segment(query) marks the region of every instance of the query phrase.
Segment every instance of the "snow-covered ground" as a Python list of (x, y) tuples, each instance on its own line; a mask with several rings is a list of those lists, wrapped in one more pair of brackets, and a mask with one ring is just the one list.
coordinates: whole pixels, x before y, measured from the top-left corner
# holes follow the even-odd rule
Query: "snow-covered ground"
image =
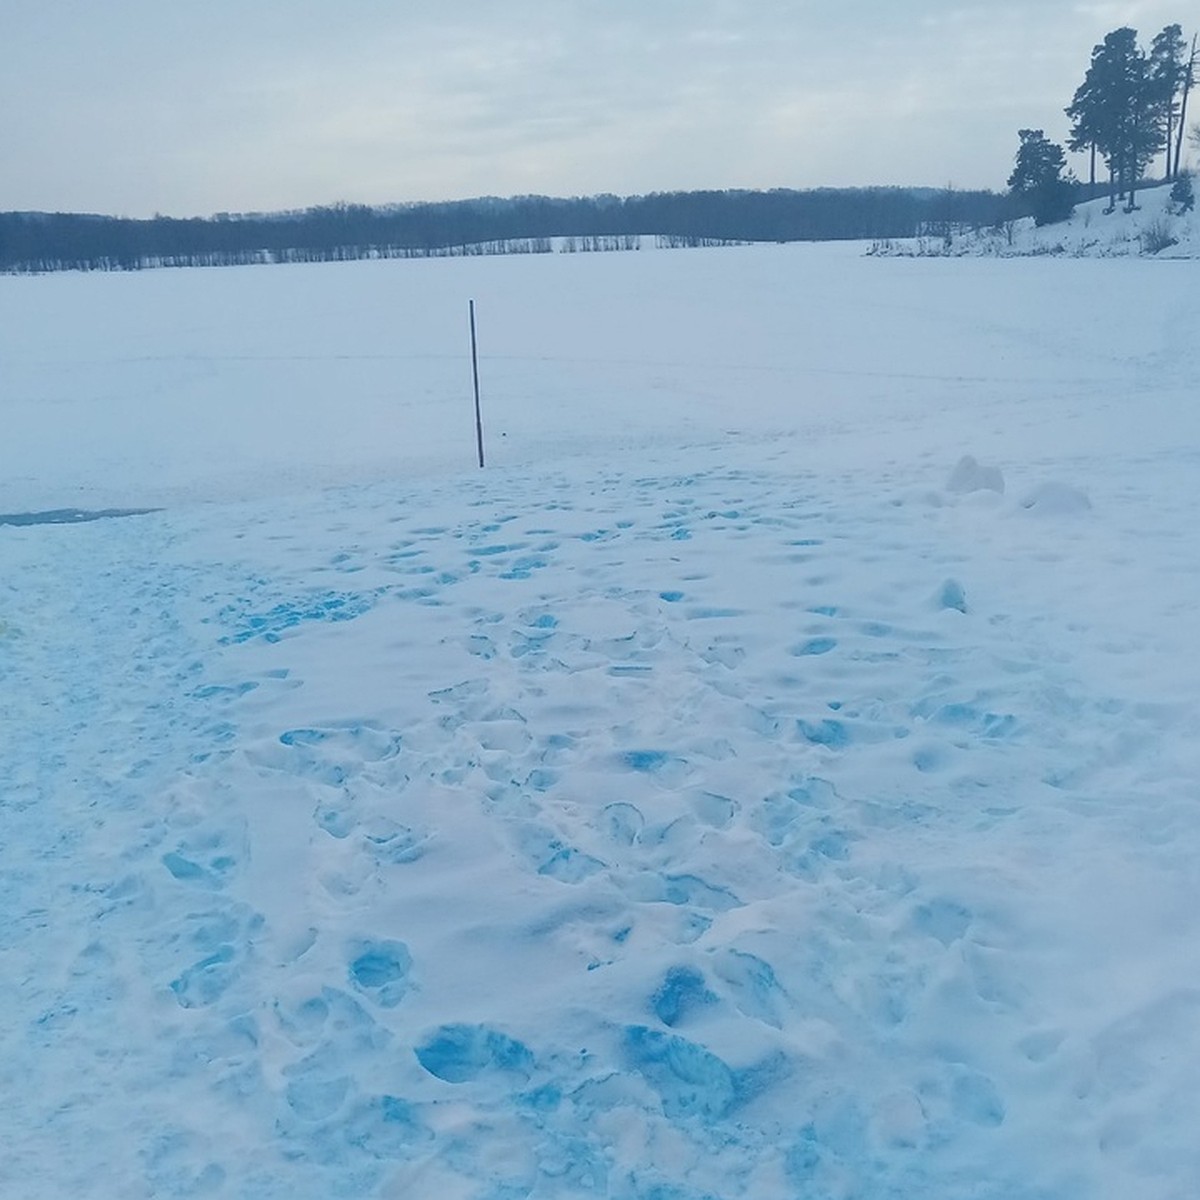
[[(756, 1200), (996, 1197), (1005, 1200), (1192, 1200), (1200, 1174), (1200, 819), (1198, 416), (1194, 283), (1176, 264), (1139, 260), (865, 259), (858, 247), (809, 246), (0, 279), (0, 512), (160, 507), (152, 514), (74, 524), (0, 525), (0, 1194), (37, 1200), (86, 1197)], [(475, 470), (465, 322), (468, 295), (479, 303), (488, 469)]]
[(873, 255), (923, 255), (1025, 257), (1054, 256), (1087, 257), (1119, 257), (1138, 256), (1165, 259), (1200, 259), (1200, 215), (1195, 208), (1183, 213), (1171, 201), (1171, 185), (1163, 185), (1138, 190), (1134, 210), (1127, 211), (1123, 200), (1110, 212), (1107, 197), (1080, 204), (1069, 219), (1037, 228), (1032, 218), (1021, 219), (1004, 228), (957, 234), (947, 243), (939, 238), (918, 238), (873, 246)]

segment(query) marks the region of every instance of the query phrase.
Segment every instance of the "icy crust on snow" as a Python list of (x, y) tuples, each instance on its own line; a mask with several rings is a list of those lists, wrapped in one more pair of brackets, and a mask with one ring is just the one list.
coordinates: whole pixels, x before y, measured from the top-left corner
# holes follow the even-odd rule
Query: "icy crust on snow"
[[(1008, 609), (1005, 574), (1038, 555), (1069, 571), (1099, 571), (1110, 547), (1088, 513), (1061, 506), (1037, 521), (1019, 500), (981, 508), (962, 493), (875, 495), (871, 480), (847, 478), (835, 497), (791, 469), (731, 466), (714, 450), (654, 475), (509, 473), (442, 486), (359, 488), (308, 500), (6, 534), (5, 565), (30, 601), (5, 633), (5, 687), (21, 752), (5, 757), (5, 1089), (12, 1096), (0, 1182), (9, 1195), (587, 1197), (647, 1200), (806, 1196), (1169, 1197), (1199, 1170), (1188, 1072), (1200, 1045), (1193, 870), (1177, 875), (1193, 802), (1170, 746), (1185, 714), (1090, 686), (1076, 658), (1082, 639), (1052, 610)], [(62, 738), (34, 743), (31, 730), (73, 688)]]

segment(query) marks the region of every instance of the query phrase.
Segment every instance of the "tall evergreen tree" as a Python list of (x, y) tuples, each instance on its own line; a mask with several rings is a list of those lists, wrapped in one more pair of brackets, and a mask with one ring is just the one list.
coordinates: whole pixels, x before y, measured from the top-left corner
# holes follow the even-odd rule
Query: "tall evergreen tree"
[(1095, 47), (1086, 77), (1066, 112), (1072, 119), (1071, 146), (1094, 145), (1104, 157), (1110, 173), (1110, 212), (1115, 206), (1116, 199), (1128, 196), (1128, 206), (1132, 210), (1138, 182), (1163, 143), (1163, 112), (1147, 55), (1138, 45), (1136, 30), (1125, 26), (1108, 34), (1103, 43)]
[(1019, 133), (1019, 144), (1014, 169), (1007, 182), (1011, 196), (1027, 205), (1038, 226), (1064, 220), (1070, 216), (1074, 208), (1072, 180), (1065, 172), (1066, 162), (1063, 147), (1046, 139), (1043, 130), (1021, 129)]
[(1083, 81), (1077, 89), (1071, 104), (1065, 111), (1072, 122), (1067, 144), (1069, 149), (1076, 152), (1088, 151), (1090, 155), (1089, 185), (1094, 188), (1096, 181), (1096, 158), (1099, 147), (1106, 141), (1104, 120), (1103, 91), (1097, 60), (1097, 48), (1093, 52), (1092, 61)]
[(1180, 24), (1167, 25), (1154, 39), (1149, 52), (1149, 83), (1153, 93), (1153, 102), (1158, 111), (1158, 120), (1164, 134), (1166, 157), (1164, 176), (1168, 181), (1174, 176), (1173, 155), (1176, 131), (1178, 126), (1183, 88), (1187, 78), (1189, 63), (1187, 47)]

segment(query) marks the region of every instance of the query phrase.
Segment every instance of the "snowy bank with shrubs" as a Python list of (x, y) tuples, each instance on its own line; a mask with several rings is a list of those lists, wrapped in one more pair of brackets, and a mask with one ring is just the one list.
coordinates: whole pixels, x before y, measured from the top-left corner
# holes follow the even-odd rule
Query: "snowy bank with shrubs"
[(1178, 199), (1178, 186), (1166, 184), (1138, 191), (1132, 212), (1122, 200), (1110, 211), (1107, 196), (1078, 205), (1068, 219), (1038, 227), (1031, 216), (1008, 222), (997, 227), (896, 241), (874, 242), (867, 253), (880, 256), (978, 256), (1022, 257), (1033, 256), (1106, 257), (1137, 256), (1182, 259), (1200, 258), (1200, 223), (1194, 203), (1189, 207)]

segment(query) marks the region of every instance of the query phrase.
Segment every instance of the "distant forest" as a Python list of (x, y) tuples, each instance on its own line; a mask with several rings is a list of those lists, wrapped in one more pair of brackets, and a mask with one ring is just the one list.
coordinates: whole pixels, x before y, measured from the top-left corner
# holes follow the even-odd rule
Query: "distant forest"
[(506, 253), (636, 249), (645, 235), (668, 247), (734, 243), (897, 238), (942, 235), (994, 225), (1013, 216), (1010, 198), (990, 192), (943, 189), (868, 188), (664, 193), (623, 198), (610, 195), (564, 199), (537, 196), (371, 207), (342, 203), (283, 213), (219, 214), (209, 218), (130, 218), (64, 213), (0, 213), (0, 272), (32, 273), (67, 270), (134, 270), (158, 267), (209, 266)]

